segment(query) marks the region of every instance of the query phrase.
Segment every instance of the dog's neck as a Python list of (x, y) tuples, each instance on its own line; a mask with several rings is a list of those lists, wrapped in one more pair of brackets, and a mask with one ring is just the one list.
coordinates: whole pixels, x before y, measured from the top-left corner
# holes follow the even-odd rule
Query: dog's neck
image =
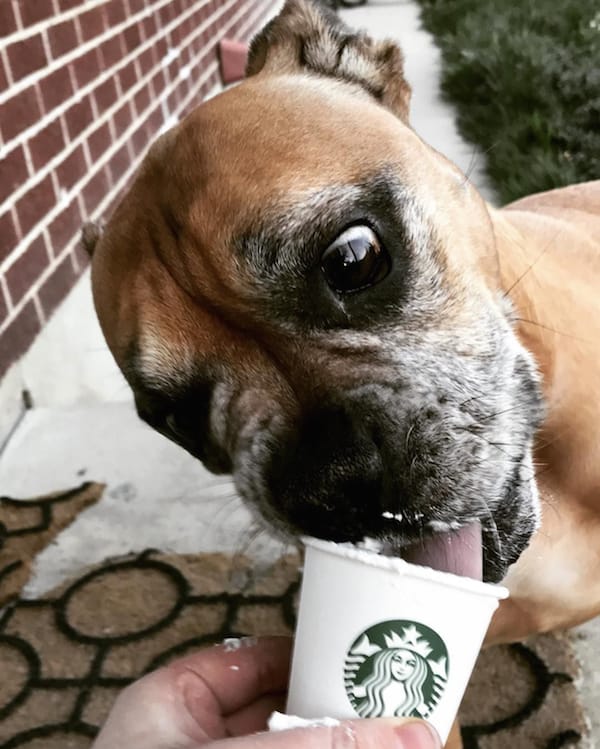
[[(591, 259), (594, 253), (590, 234), (590, 262), (587, 262), (586, 236), (582, 236), (566, 219), (568, 210), (550, 203), (546, 212), (538, 206), (535, 213), (518, 207), (491, 212), (500, 260), (501, 288), (514, 304), (518, 335), (535, 357), (542, 376), (549, 417), (540, 437), (540, 448), (544, 461), (552, 466), (553, 484), (576, 480), (576, 491), (589, 495), (590, 501), (598, 504), (597, 488), (600, 483), (600, 449), (597, 438), (597, 424), (600, 417), (600, 406), (590, 393), (591, 382), (600, 380), (600, 357), (597, 346), (600, 335), (600, 302), (593, 292), (600, 282), (600, 268)], [(577, 246), (577, 256), (567, 263), (564, 256)], [(552, 436), (552, 444), (541, 447), (546, 442), (545, 433)], [(582, 371), (595, 374), (594, 380), (580, 375)], [(567, 491), (574, 491), (575, 487), (564, 485)], [(590, 302), (597, 308), (590, 310)]]
[[(518, 336), (535, 357), (543, 380), (547, 417), (538, 437), (535, 458), (542, 508), (542, 528), (517, 565), (511, 569), (507, 581), (511, 589), (512, 602), (495, 620), (489, 638), (497, 641), (553, 628), (567, 620), (582, 621), (598, 613), (599, 582), (589, 572), (597, 562), (596, 544), (594, 540), (600, 508), (600, 442), (597, 437), (600, 420), (600, 405), (592, 390), (600, 378), (600, 359), (597, 343), (600, 338), (600, 301), (594, 290), (600, 283), (600, 267), (592, 241), (600, 228), (592, 225), (596, 221), (590, 213), (590, 232), (584, 235), (568, 221), (569, 207), (554, 204), (551, 194), (530, 212), (528, 201), (507, 210), (490, 209), (500, 264), (501, 288), (514, 304)], [(581, 604), (583, 588), (589, 598), (589, 609)], [(573, 253), (572, 262), (565, 262), (566, 253)], [(589, 542), (581, 539), (590, 533)]]

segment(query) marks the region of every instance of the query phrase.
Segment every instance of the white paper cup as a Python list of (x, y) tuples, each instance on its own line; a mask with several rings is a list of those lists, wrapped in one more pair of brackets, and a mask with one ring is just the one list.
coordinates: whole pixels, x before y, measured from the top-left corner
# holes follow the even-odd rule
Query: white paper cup
[(287, 714), (312, 720), (326, 716), (336, 718), (411, 716), (427, 719), (437, 730), (444, 743), (450, 731), (491, 618), (500, 600), (509, 594), (505, 588), (407, 563), (402, 560), (314, 539), (304, 539), (306, 551), (287, 708)]

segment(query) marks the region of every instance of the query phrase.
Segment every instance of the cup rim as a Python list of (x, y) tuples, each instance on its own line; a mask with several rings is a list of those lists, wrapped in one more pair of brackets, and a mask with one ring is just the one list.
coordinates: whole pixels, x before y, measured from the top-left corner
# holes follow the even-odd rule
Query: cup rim
[(492, 597), (499, 601), (509, 597), (509, 590), (503, 586), (453, 574), (449, 572), (442, 572), (429, 567), (412, 564), (398, 557), (385, 556), (370, 550), (361, 549), (350, 543), (337, 543), (303, 535), (301, 539), (305, 547), (311, 547), (336, 557), (350, 561), (364, 564), (384, 570), (411, 576), (447, 587), (453, 587), (479, 596)]

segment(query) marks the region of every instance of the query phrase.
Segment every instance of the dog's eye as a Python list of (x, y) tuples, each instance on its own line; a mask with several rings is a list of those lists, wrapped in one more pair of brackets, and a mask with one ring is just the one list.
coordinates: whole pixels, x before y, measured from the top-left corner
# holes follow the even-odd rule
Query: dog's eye
[(391, 264), (389, 256), (374, 232), (368, 226), (352, 226), (346, 230), (326, 249), (321, 258), (321, 268), (330, 287), (336, 291), (343, 293), (355, 292), (371, 286), (380, 281), (388, 274)]

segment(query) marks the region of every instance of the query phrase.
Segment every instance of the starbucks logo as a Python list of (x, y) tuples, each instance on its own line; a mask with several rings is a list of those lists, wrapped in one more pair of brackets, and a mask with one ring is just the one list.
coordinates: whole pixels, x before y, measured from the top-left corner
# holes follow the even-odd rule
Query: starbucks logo
[(449, 662), (447, 649), (443, 641), (435, 631), (421, 623), (405, 620), (384, 621), (372, 626), (359, 635), (348, 651), (345, 663), (344, 675), (346, 691), (353, 708), (361, 718), (387, 716), (427, 718), (440, 700), (448, 680)]

